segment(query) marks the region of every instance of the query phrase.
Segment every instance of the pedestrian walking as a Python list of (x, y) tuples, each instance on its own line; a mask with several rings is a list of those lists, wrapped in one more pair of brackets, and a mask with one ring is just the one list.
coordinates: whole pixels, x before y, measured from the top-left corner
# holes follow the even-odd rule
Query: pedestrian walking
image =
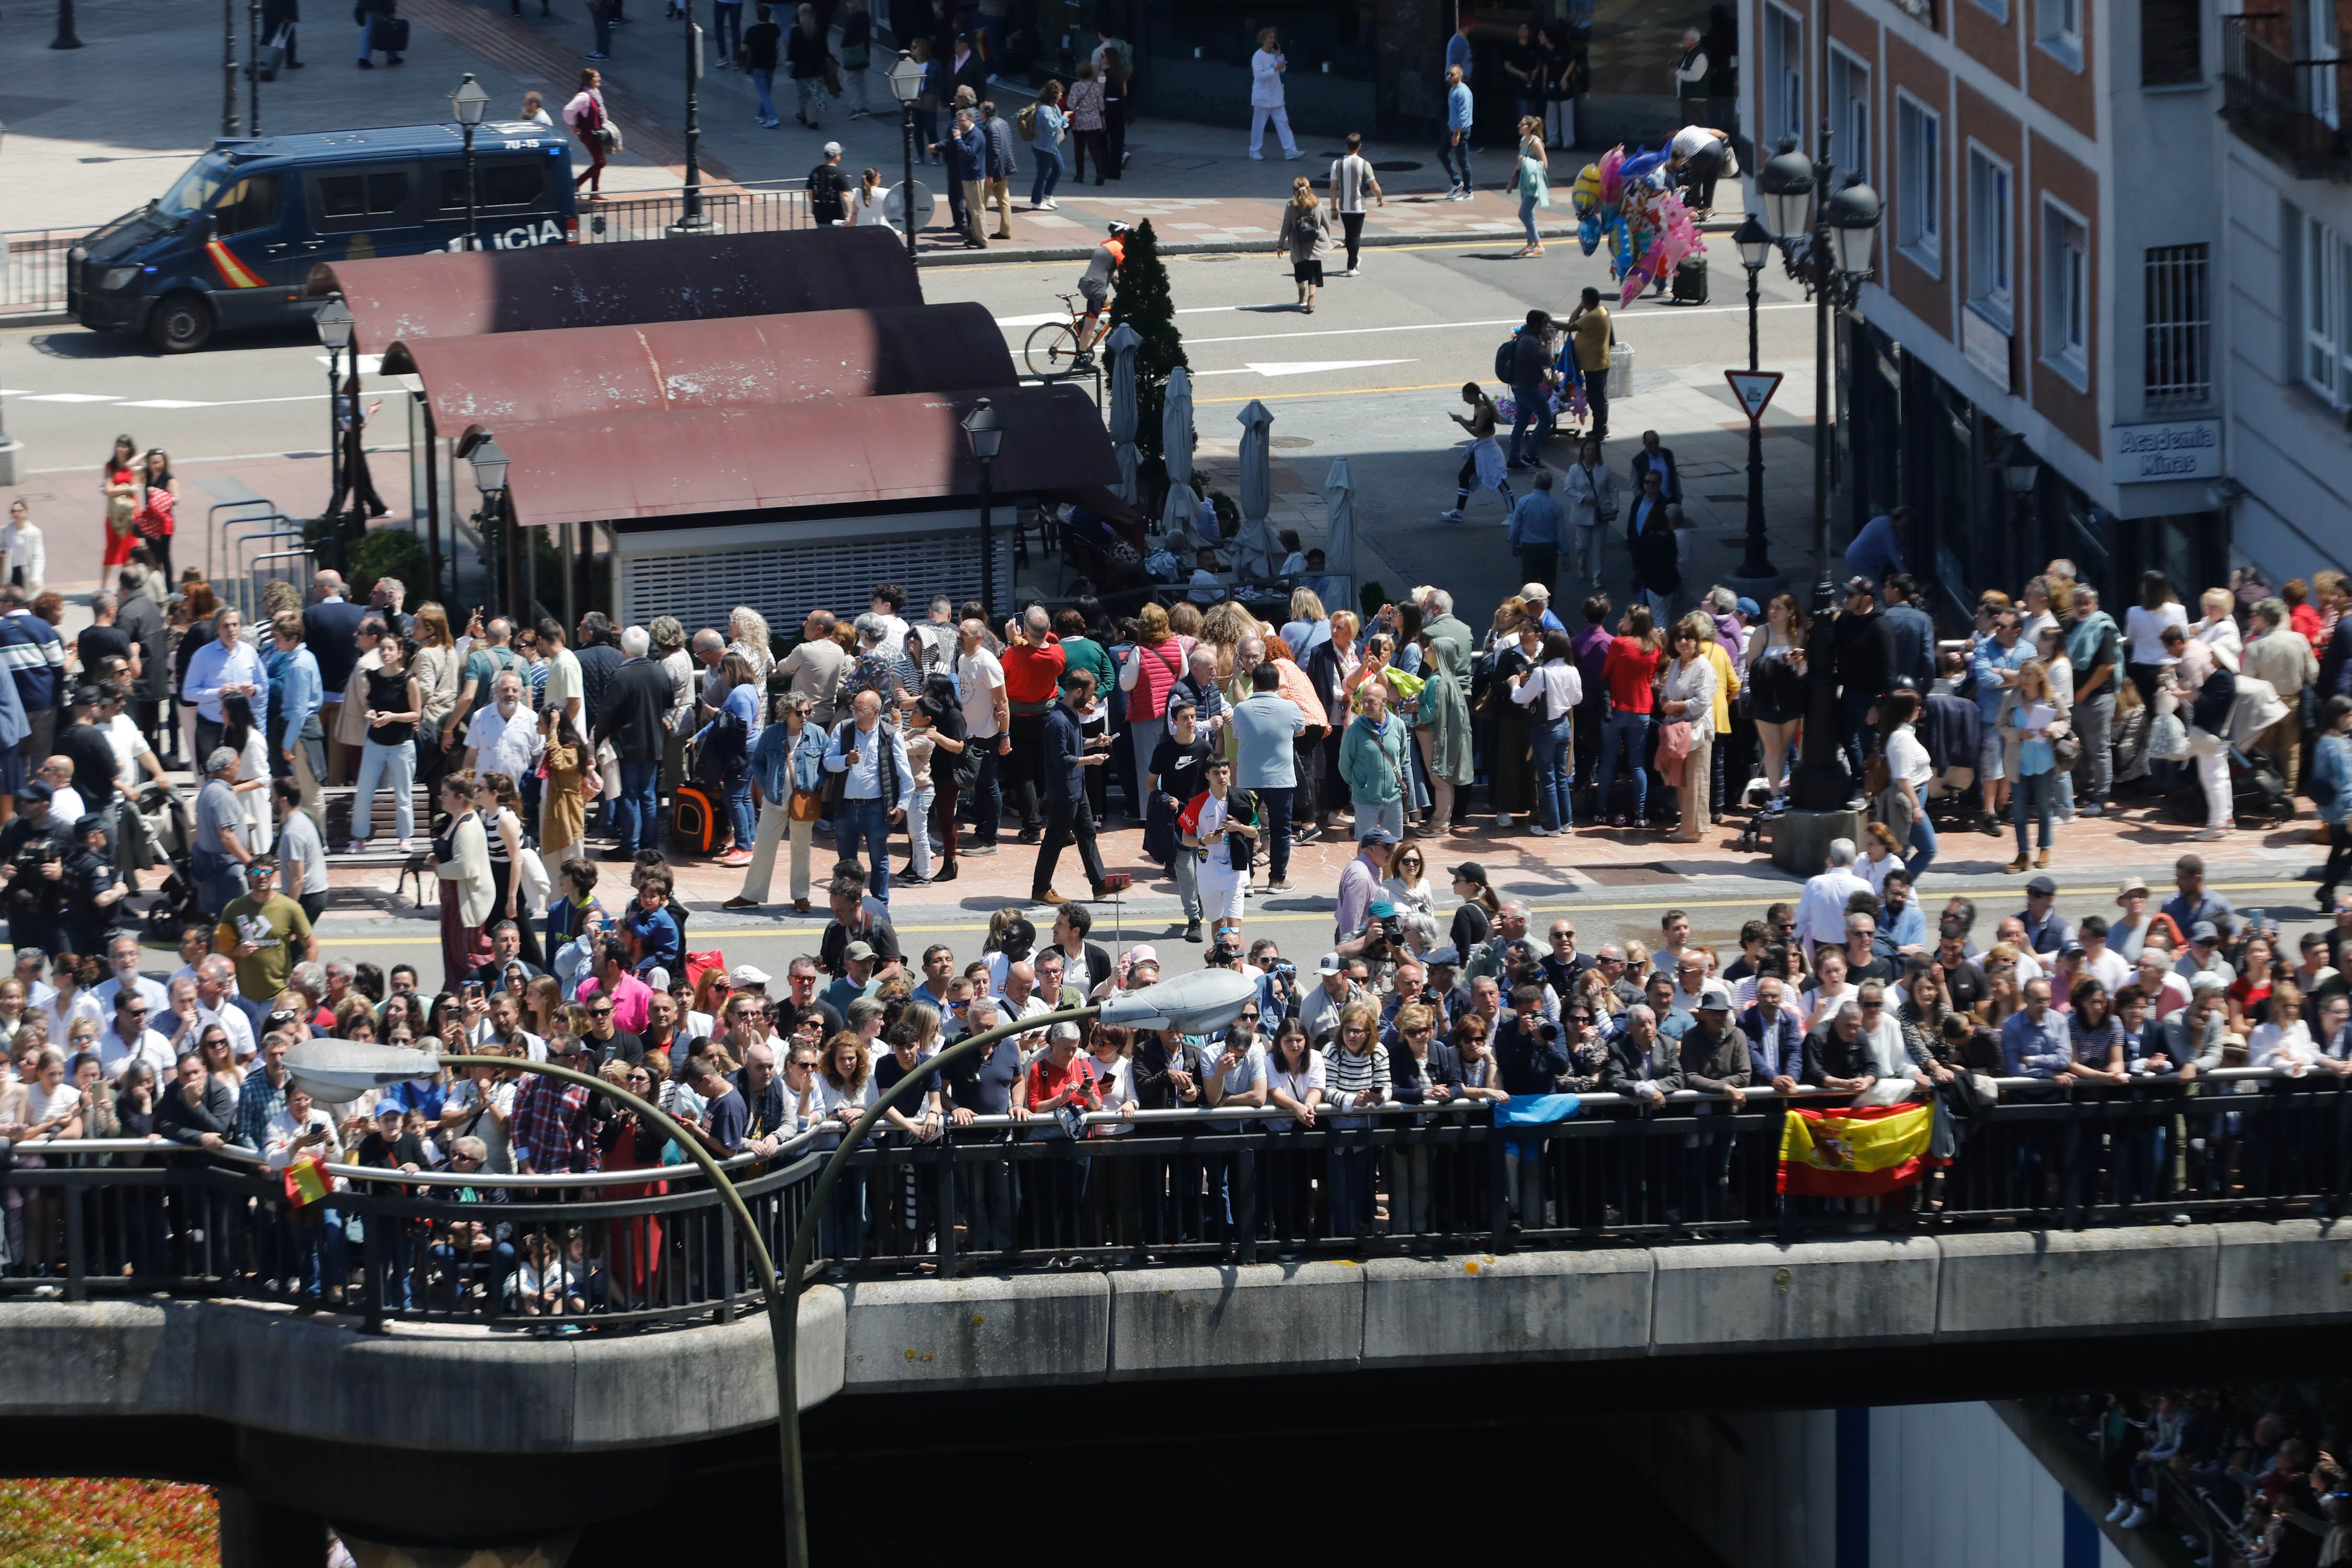
[(1508, 533), (1511, 549), (1518, 556), (1524, 578), (1544, 585), (1548, 592), (1555, 588), (1559, 557), (1570, 525), (1554, 492), (1554, 475), (1549, 468), (1540, 468), (1534, 475), (1530, 490), (1515, 503), (1510, 513)]
[(808, 129), (817, 129), (827, 97), (826, 76), (828, 64), (832, 59), (828, 38), (819, 25), (814, 5), (803, 3), (797, 7), (794, 26), (786, 36), (784, 47), (785, 66), (795, 92), (797, 121)]
[(1062, 142), (1068, 127), (1068, 116), (1063, 107), (1064, 89), (1058, 80), (1048, 80), (1040, 90), (1039, 99), (1027, 117), (1034, 166), (1030, 204), (1031, 211), (1057, 210), (1051, 197), (1063, 171)]
[(119, 436), (101, 470), (100, 492), (104, 500), (104, 549), (102, 566), (110, 571), (122, 565), (138, 540), (136, 521), (140, 508), (141, 468), (135, 443), (129, 435)]
[(1596, 442), (1605, 442), (1608, 433), (1608, 383), (1611, 363), (1611, 350), (1614, 342), (1613, 325), (1597, 287), (1584, 288), (1578, 306), (1566, 325), (1575, 345), (1575, 364), (1583, 380), (1587, 405), (1591, 412), (1590, 436)]
[(742, 0), (712, 0), (712, 43), (717, 58), (717, 69), (732, 69), (741, 63), (743, 47)]
[(1011, 182), (1018, 174), (1014, 132), (1010, 122), (998, 116), (993, 100), (980, 104), (980, 121), (984, 141), (985, 166), (984, 205), (992, 205), (998, 213), (998, 228), (993, 237), (1007, 241), (1013, 237), (1009, 225), (1012, 208)]
[[(1538, 461), (1542, 443), (1550, 437), (1556, 423), (1549, 393), (1553, 376), (1550, 342), (1551, 317), (1541, 310), (1530, 310), (1523, 325), (1514, 333), (1509, 362), (1509, 381), (1515, 405), (1513, 427), (1506, 451), (1507, 468), (1522, 468)], [(1531, 425), (1535, 427), (1531, 439), (1527, 434)]]
[(1449, 66), (1445, 75), (1446, 113), (1439, 148), (1440, 165), (1452, 182), (1447, 200), (1469, 200), (1474, 193), (1470, 159), (1470, 138), (1474, 119), (1473, 95), (1461, 66)]
[[(562, 119), (579, 139), (589, 158), (589, 167), (575, 177), (574, 186), (588, 185), (592, 200), (601, 196), (601, 177), (611, 148), (618, 142), (618, 132), (611, 126), (601, 86), (601, 73), (592, 67), (582, 69), (575, 96), (567, 103)], [(597, 58), (604, 58), (601, 42)]]
[(755, 125), (774, 130), (780, 123), (773, 99), (773, 78), (778, 66), (782, 30), (773, 20), (772, 7), (765, 2), (757, 5), (753, 26), (744, 31), (740, 45), (740, 58), (755, 89)]
[(357, 68), (373, 69), (373, 55), (379, 51), (385, 54), (388, 65), (404, 64), (402, 53), (394, 46), (405, 47), (407, 24), (397, 16), (397, 0), (356, 0), (353, 16), (359, 26)]
[(1457, 496), (1454, 508), (1440, 514), (1441, 520), (1457, 523), (1465, 521), (1465, 509), (1474, 488), (1493, 489), (1501, 498), (1507, 514), (1515, 500), (1507, 477), (1507, 458), (1494, 435), (1499, 419), (1493, 401), (1475, 382), (1464, 384), (1461, 400), (1473, 409), (1469, 416), (1449, 412), (1448, 417), (1470, 435), (1470, 446), (1457, 476)]
[(1552, 205), (1549, 191), (1549, 165), (1540, 117), (1531, 115), (1523, 117), (1519, 123), (1520, 142), (1515, 186), (1519, 197), (1519, 216), (1527, 241), (1516, 258), (1538, 258), (1544, 253), (1534, 214), (1538, 208), (1549, 209)]
[(1307, 176), (1295, 177), (1291, 199), (1286, 205), (1276, 242), (1277, 257), (1286, 257), (1292, 267), (1299, 310), (1313, 314), (1315, 292), (1324, 282), (1324, 262), (1332, 248), (1329, 212), (1316, 195)]
[(1258, 47), (1251, 58), (1252, 89), (1252, 126), (1247, 155), (1254, 161), (1264, 161), (1262, 149), (1265, 129), (1270, 121), (1276, 130), (1286, 159), (1296, 159), (1303, 154), (1297, 146), (1286, 111), (1283, 76), (1286, 68), (1286, 58), (1280, 50), (1277, 29), (1266, 26), (1258, 33)]
[(1075, 842), (1094, 900), (1106, 898), (1111, 892), (1097, 843), (1097, 829), (1087, 794), (1085, 768), (1100, 766), (1108, 760), (1108, 736), (1091, 741), (1084, 735), (1078, 717), (1093, 705), (1096, 679), (1090, 671), (1072, 671), (1045, 717), (1042, 745), (1045, 826), (1032, 878), (1032, 901), (1059, 905), (1070, 901), (1053, 889), (1054, 874), (1063, 849)]
[(1081, 64), (1068, 94), (1068, 122), (1074, 140), (1072, 175), (1074, 183), (1084, 183), (1088, 153), (1095, 155), (1097, 186), (1105, 183), (1108, 163), (1104, 91), (1092, 61)]
[(1343, 276), (1358, 276), (1360, 239), (1366, 214), (1364, 200), (1367, 193), (1382, 207), (1386, 201), (1370, 162), (1361, 155), (1362, 136), (1359, 132), (1347, 134), (1345, 153), (1331, 165), (1328, 197), (1344, 232), (1348, 263)]

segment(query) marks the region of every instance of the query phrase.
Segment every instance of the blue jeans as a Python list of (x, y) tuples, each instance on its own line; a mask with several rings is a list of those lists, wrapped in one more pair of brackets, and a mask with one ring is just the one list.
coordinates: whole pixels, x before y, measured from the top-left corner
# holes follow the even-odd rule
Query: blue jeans
[(1909, 844), (1913, 853), (1906, 858), (1905, 869), (1915, 888), (1925, 870), (1937, 857), (1939, 846), (1932, 825), (1925, 814), (1923, 802), (1921, 814), (1914, 818), (1909, 836)]
[(396, 831), (403, 840), (410, 838), (414, 828), (413, 785), (415, 760), (414, 741), (388, 746), (371, 739), (364, 741), (355, 795), (356, 823), (352, 830), (353, 838), (364, 840), (372, 837), (374, 822), (374, 796), (380, 785), (391, 792)]
[(1462, 139), (1456, 144), (1453, 131), (1442, 132), (1438, 152), (1441, 168), (1448, 176), (1451, 184), (1459, 189), (1471, 189), (1473, 184), (1469, 160), (1469, 132), (1465, 129), (1460, 134)]
[(1877, 736), (1866, 715), (1877, 705), (1878, 694), (1865, 689), (1846, 689), (1841, 691), (1840, 700), (1843, 735), (1843, 743), (1857, 792), (1865, 774), (1868, 757), (1877, 750)]
[(880, 798), (844, 799), (835, 805), (835, 819), (836, 848), (843, 859), (856, 859), (862, 853), (869, 863), (869, 884), (876, 898), (887, 900), (888, 894), (888, 847), (889, 818)]
[(2052, 770), (2037, 773), (2022, 774), (2012, 781), (2011, 801), (2012, 817), (2019, 856), (2022, 858), (2028, 851), (2028, 819), (2038, 819), (2038, 847), (2046, 850), (2053, 846), (2053, 819), (2058, 774)]
[(1063, 171), (1063, 164), (1057, 152), (1044, 145), (1042, 141), (1032, 147), (1035, 171), (1030, 201), (1033, 207), (1040, 205), (1053, 194)]
[(1538, 721), (1532, 730), (1531, 743), (1536, 774), (1539, 820), (1546, 828), (1557, 830), (1572, 826), (1570, 756), (1571, 752), (1572, 714), (1564, 714), (1558, 720)]
[(736, 847), (749, 852), (753, 847), (756, 838), (755, 817), (750, 774), (747, 771), (731, 778), (727, 784), (725, 800)]
[(1519, 217), (1524, 228), (1527, 244), (1532, 247), (1540, 244), (1535, 215), (1537, 210), (1537, 198), (1531, 191), (1521, 195), (1519, 205)]
[[(1530, 463), (1537, 461), (1543, 443), (1553, 433), (1556, 418), (1544, 387), (1538, 385), (1522, 387), (1514, 384), (1512, 391), (1516, 405), (1515, 420), (1506, 453), (1509, 459)], [(1531, 424), (1535, 426), (1532, 439), (1526, 439), (1524, 434)]]
[(712, 6), (714, 43), (720, 61), (731, 61), (741, 46), (742, 16), (743, 7), (740, 0), (715, 0)]
[(774, 71), (772, 68), (754, 68), (749, 73), (755, 88), (757, 101), (757, 118), (763, 122), (772, 122), (778, 119), (772, 95), (772, 85)]
[(614, 811), (616, 854), (626, 857), (644, 849), (658, 848), (661, 834), (656, 790), (660, 763), (656, 761), (638, 762), (620, 761), (620, 791)]
[(1633, 819), (1637, 823), (1643, 819), (1646, 806), (1646, 782), (1645, 752), (1652, 715), (1621, 710), (1611, 712), (1602, 731), (1597, 798), (1595, 805), (1595, 817), (1608, 816), (1615, 779), (1620, 743), (1625, 747), (1632, 774), (1634, 798)]

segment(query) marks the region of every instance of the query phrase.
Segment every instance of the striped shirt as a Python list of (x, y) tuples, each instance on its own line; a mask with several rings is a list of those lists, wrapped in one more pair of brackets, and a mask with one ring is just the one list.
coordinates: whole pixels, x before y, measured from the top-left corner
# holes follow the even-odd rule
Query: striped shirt
[(1389, 1055), (1385, 1047), (1376, 1042), (1368, 1052), (1358, 1056), (1340, 1044), (1324, 1053), (1322, 1065), (1327, 1103), (1337, 1109), (1353, 1109), (1355, 1096), (1368, 1089), (1375, 1093), (1374, 1104), (1386, 1100), (1390, 1084)]
[(1367, 190), (1377, 182), (1371, 164), (1360, 154), (1347, 154), (1335, 161), (1331, 167), (1330, 179), (1337, 188), (1336, 207), (1342, 214), (1364, 212)]

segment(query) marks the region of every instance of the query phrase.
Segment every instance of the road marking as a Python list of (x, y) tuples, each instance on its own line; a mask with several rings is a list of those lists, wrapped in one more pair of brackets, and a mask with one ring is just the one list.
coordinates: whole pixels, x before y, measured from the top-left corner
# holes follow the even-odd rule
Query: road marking
[(1383, 360), (1252, 363), (1237, 369), (1193, 372), (1194, 378), (1243, 374), (1255, 374), (1267, 378), (1350, 370), (1418, 362), (1412, 359), (1387, 359)]
[(121, 402), (120, 395), (108, 395), (68, 393), (25, 395), (21, 401), (52, 402), (68, 404), (104, 403)]
[[(1480, 321), (1434, 322), (1277, 332), (1186, 339), (1186, 347), (1231, 342), (1243, 342), (1438, 330), (1467, 330), (1497, 327), (1517, 327), (1524, 324), (1524, 317)], [(1690, 316), (1746, 311), (1744, 307), (1676, 309), (1636, 313), (1618, 312), (1614, 318), (1620, 326)], [(1761, 310), (1805, 310), (1814, 308), (1804, 301), (1759, 305)]]
[[(381, 374), (383, 359), (381, 354), (360, 354), (356, 367), (357, 374), (364, 375), (373, 375)], [(315, 355), (314, 359), (320, 365), (331, 365), (336, 363), (335, 356)]]
[[(1044, 312), (1035, 314), (995, 318), (995, 322), (1000, 328), (1013, 329), (1064, 322), (1071, 318), (1065, 312)], [(1207, 307), (1178, 308), (1172, 314), (1188, 314), (1239, 311), (1246, 307), (1240, 305), (1221, 305)]]

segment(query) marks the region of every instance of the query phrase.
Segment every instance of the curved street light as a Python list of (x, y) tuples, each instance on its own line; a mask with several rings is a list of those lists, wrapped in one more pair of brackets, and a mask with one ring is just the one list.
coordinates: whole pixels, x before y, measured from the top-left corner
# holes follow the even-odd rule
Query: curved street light
[[(862, 1146), (886, 1111), (919, 1086), (1013, 1037), (1097, 1018), (1122, 1026), (1206, 1034), (1230, 1025), (1256, 994), (1254, 981), (1232, 970), (1205, 969), (1093, 1005), (1013, 1021), (949, 1046), (878, 1097), (837, 1144), (813, 1185), (784, 1268), (780, 1274), (746, 1203), (719, 1163), (678, 1119), (635, 1093), (580, 1069), (521, 1058), (425, 1053), (406, 1047), (325, 1039), (300, 1040), (287, 1051), (286, 1068), (314, 1097), (342, 1104), (369, 1089), (425, 1078), (443, 1068), (467, 1069), (492, 1059), (502, 1068), (534, 1073), (589, 1088), (620, 1102), (656, 1126), (677, 1126), (671, 1137), (712, 1184), (740, 1233), (766, 1301), (773, 1352), (785, 1525), (786, 1568), (807, 1568), (810, 1563), (797, 1408), (797, 1307), (813, 1258), (818, 1218), (851, 1153)], [(951, 1204), (944, 1222), (953, 1224)]]

